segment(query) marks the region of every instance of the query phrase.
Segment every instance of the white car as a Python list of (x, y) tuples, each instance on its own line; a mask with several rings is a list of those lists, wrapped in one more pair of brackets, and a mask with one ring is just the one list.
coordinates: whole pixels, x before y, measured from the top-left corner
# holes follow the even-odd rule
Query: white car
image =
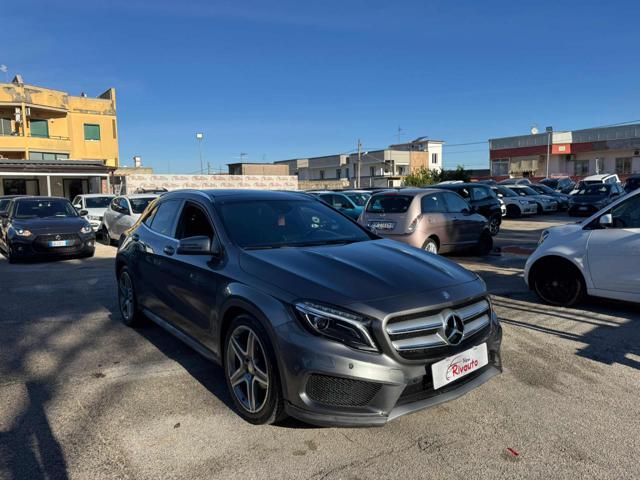
[(132, 226), (133, 226), (145, 209), (159, 195), (151, 194), (135, 194), (133, 195), (115, 197), (111, 202), (103, 217), (101, 230), (107, 235), (109, 239), (115, 241), (119, 240), (122, 234)]
[(101, 225), (104, 213), (115, 196), (107, 194), (82, 194), (77, 196), (73, 199), (72, 204), (77, 211), (87, 210), (86, 218), (89, 222), (94, 231), (97, 231)]
[(570, 195), (573, 195), (586, 186), (584, 185), (603, 183), (607, 184), (611, 183), (615, 183), (620, 184), (620, 180), (617, 174), (600, 174), (588, 176), (576, 183), (573, 189), (570, 193)]
[(606, 298), (640, 303), (640, 211), (640, 190), (622, 197), (582, 222), (553, 228), (543, 231), (538, 248), (527, 260), (524, 273), (524, 278), (528, 285), (545, 302), (553, 305), (568, 306), (577, 303), (585, 294)]
[(523, 198), (505, 185), (495, 185), (490, 187), (499, 198), (505, 207), (505, 214), (509, 217), (519, 217), (525, 215), (532, 215), (538, 213), (538, 208), (537, 204), (534, 200), (530, 200)]

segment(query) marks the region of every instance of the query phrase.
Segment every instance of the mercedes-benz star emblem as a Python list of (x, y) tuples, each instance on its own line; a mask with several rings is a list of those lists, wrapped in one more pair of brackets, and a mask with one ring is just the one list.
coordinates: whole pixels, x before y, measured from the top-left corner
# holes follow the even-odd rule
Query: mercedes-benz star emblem
[(458, 345), (462, 341), (464, 334), (464, 324), (461, 318), (457, 315), (452, 313), (447, 316), (444, 323), (445, 330), (444, 331), (447, 340), (450, 345)]
[(56, 235), (55, 238), (57, 240), (61, 240), (61, 236), (60, 235)]

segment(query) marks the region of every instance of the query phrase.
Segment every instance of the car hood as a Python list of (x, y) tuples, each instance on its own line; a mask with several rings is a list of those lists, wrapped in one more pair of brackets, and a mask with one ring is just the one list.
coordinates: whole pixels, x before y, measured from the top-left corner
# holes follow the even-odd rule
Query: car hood
[(88, 215), (97, 216), (98, 216), (102, 217), (104, 214), (106, 210), (106, 208), (87, 208), (83, 210), (86, 210), (88, 213)]
[(82, 227), (88, 225), (87, 220), (81, 217), (70, 217), (66, 218), (49, 218), (27, 219), (15, 219), (11, 222), (13, 227), (27, 229), (34, 234), (61, 233), (78, 233)]
[(578, 196), (572, 196), (572, 202), (576, 204), (592, 204), (600, 202), (607, 201), (609, 197), (598, 195), (582, 195)]
[(391, 240), (375, 240), (343, 245), (244, 251), (240, 257), (240, 267), (247, 273), (269, 284), (274, 284), (298, 298), (312, 299), (328, 303), (345, 305), (350, 303), (429, 291), (478, 280), (477, 275), (442, 257), (430, 254)]

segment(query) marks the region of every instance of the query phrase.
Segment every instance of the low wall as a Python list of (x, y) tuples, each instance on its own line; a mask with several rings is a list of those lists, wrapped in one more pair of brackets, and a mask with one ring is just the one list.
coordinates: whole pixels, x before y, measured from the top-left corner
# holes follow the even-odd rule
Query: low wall
[(164, 188), (168, 190), (187, 189), (247, 189), (270, 190), (298, 190), (298, 180), (296, 176), (244, 175), (182, 175), (158, 174), (142, 175), (128, 175), (122, 178), (126, 191), (121, 193), (132, 193), (139, 189), (159, 189)]

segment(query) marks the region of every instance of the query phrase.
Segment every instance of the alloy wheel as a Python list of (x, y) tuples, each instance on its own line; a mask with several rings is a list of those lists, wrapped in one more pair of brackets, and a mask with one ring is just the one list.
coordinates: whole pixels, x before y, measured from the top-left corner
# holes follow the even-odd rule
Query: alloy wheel
[(577, 276), (569, 274), (561, 275), (543, 275), (535, 280), (535, 289), (539, 296), (547, 303), (554, 305), (565, 306), (572, 305), (580, 297), (581, 291), (581, 283)]
[(492, 217), (489, 223), (489, 228), (491, 235), (495, 236), (499, 233), (500, 225), (500, 220), (497, 216), (493, 216), (495, 217)]
[(437, 244), (433, 241), (427, 241), (424, 247), (425, 251), (433, 254), (437, 254), (438, 253), (438, 249)]
[(258, 412), (264, 407), (269, 395), (270, 384), (268, 362), (265, 350), (257, 334), (249, 326), (241, 325), (235, 329), (229, 337), (226, 352), (226, 373), (234, 395), (243, 408), (250, 413)]
[(127, 272), (122, 272), (120, 276), (118, 285), (119, 289), (119, 303), (122, 316), (125, 320), (129, 321), (133, 318), (134, 312), (134, 298), (132, 280)]

